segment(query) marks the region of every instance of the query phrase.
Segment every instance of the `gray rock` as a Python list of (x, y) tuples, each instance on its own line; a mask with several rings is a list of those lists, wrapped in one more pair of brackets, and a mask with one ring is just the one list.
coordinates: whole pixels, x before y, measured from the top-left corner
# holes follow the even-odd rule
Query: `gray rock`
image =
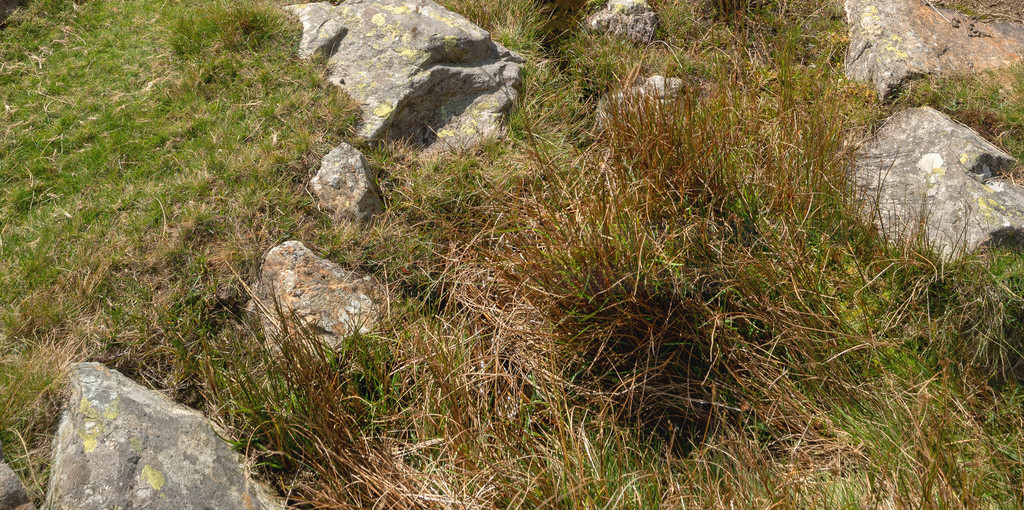
[(684, 85), (683, 79), (675, 78), (666, 78), (660, 75), (654, 75), (647, 78), (633, 86), (619, 92), (613, 96), (613, 100), (618, 101), (635, 101), (645, 99), (670, 99), (678, 94), (682, 89)]
[(34, 508), (20, 479), (17, 475), (3, 460), (2, 450), (0, 453), (0, 509), (8, 510), (31, 510)]
[(935, 110), (926, 107), (902, 111), (894, 115), (858, 150), (854, 166), (854, 181), (864, 193), (870, 212), (877, 205), (876, 221), (890, 240), (899, 241), (915, 235), (923, 228), (927, 240), (948, 259), (983, 245), (1018, 244), (1024, 221), (1024, 189), (995, 178), (1015, 163), (1011, 157), (985, 140), (975, 132)]
[(324, 2), (285, 6), (285, 9), (297, 16), (303, 28), (299, 49), (299, 57), (304, 58), (309, 58), (319, 54), (328, 57), (335, 51), (339, 42), (347, 33), (347, 29), (340, 18), (335, 17), (339, 15), (337, 7), (332, 4)]
[(96, 363), (81, 363), (73, 371), (70, 384), (71, 395), (56, 437), (46, 508), (54, 510), (84, 510), (148, 508), (153, 509), (263, 509), (280, 508), (247, 474), (241, 457), (216, 433), (207, 419), (197, 412), (177, 404), (158, 393), (140, 386), (117, 372)]
[(381, 313), (385, 291), (372, 277), (357, 274), (319, 257), (298, 241), (288, 241), (272, 249), (265, 257), (256, 291), (262, 321), (268, 337), (272, 338), (280, 332), (279, 314), (292, 315), (312, 332), (331, 345), (336, 345), (345, 337), (355, 332), (369, 333)]
[(650, 44), (654, 39), (658, 23), (657, 15), (645, 0), (610, 0), (603, 8), (587, 17), (585, 21), (586, 26), (593, 30), (627, 38), (639, 44)]
[(970, 21), (955, 11), (933, 7), (920, 0), (847, 0), (845, 5), (851, 40), (846, 59), (846, 73), (851, 79), (873, 83), (881, 100), (885, 99), (906, 80), (920, 75), (965, 73), (1001, 67), (1020, 60), (1024, 54), (1024, 26), (1011, 23), (987, 23)]
[(350, 0), (336, 6), (325, 3), (301, 4), (287, 7), (303, 22), (304, 31), (299, 54), (306, 56), (321, 53), (327, 56), (328, 80), (340, 86), (361, 105), (363, 114), (358, 133), (370, 141), (401, 140), (434, 152), (469, 146), (484, 138), (502, 136), (502, 116), (517, 98), (521, 79), (521, 57), (492, 41), (490, 35), (464, 18), (428, 0)]
[(376, 214), (383, 210), (383, 204), (368, 163), (362, 154), (350, 145), (342, 143), (323, 158), (319, 169), (310, 182), (310, 188), (323, 206), (331, 210), (336, 221), (368, 221)]
[(602, 128), (613, 110), (626, 111), (637, 108), (647, 101), (653, 101), (668, 102), (677, 97), (684, 88), (684, 80), (677, 78), (666, 78), (660, 75), (653, 75), (611, 95), (600, 103), (597, 114), (597, 122), (598, 128)]

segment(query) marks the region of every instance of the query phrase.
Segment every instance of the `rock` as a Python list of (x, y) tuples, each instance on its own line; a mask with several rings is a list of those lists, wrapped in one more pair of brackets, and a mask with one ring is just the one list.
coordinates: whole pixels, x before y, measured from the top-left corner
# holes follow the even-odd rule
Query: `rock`
[(299, 53), (300, 58), (310, 58), (319, 54), (328, 57), (337, 49), (338, 44), (348, 31), (340, 18), (335, 19), (337, 7), (327, 2), (285, 6), (285, 9), (297, 16), (303, 27), (303, 32), (300, 40)]
[(604, 7), (586, 18), (585, 22), (586, 26), (593, 30), (627, 38), (639, 44), (648, 44), (653, 41), (658, 23), (656, 14), (645, 0), (610, 0)]
[(657, 100), (666, 103), (677, 97), (684, 88), (684, 80), (677, 78), (666, 78), (660, 75), (653, 75), (612, 95), (608, 98), (602, 101), (598, 108), (597, 120), (598, 128), (602, 127), (613, 109), (626, 110), (637, 108), (646, 101)]
[(490, 35), (464, 18), (428, 0), (350, 0), (336, 6), (326, 3), (299, 4), (287, 7), (302, 21), (304, 31), (300, 48), (300, 55), (326, 54), (329, 81), (341, 86), (361, 105), (363, 114), (358, 133), (370, 141), (401, 140), (433, 152), (468, 146), (484, 138), (499, 136), (503, 133), (501, 123), (503, 115), (517, 98), (521, 79), (521, 57), (492, 41)]
[(383, 204), (368, 163), (363, 155), (350, 145), (342, 143), (323, 158), (319, 169), (310, 182), (310, 188), (324, 206), (332, 211), (336, 221), (368, 221), (376, 214), (383, 210)]
[(273, 338), (280, 330), (278, 310), (287, 315), (293, 314), (304, 325), (331, 345), (336, 345), (345, 337), (355, 332), (365, 333), (370, 331), (381, 313), (384, 290), (372, 277), (359, 275), (317, 256), (299, 241), (288, 241), (274, 248), (266, 255), (256, 289), (256, 296), (260, 303), (261, 315), (267, 336)]
[(21, 510), (31, 510), (34, 508), (20, 479), (14, 471), (4, 462), (4, 458), (2, 450), (0, 450), (0, 509)]
[(263, 509), (280, 508), (246, 473), (242, 458), (215, 432), (208, 420), (199, 413), (175, 403), (158, 393), (140, 386), (117, 372), (96, 363), (80, 363), (73, 371), (70, 384), (70, 401), (63, 415), (56, 438), (50, 480), (45, 508), (56, 510), (73, 509), (84, 510), (148, 508), (153, 509)]
[(906, 80), (918, 76), (932, 74), (957, 74), (1001, 67), (1020, 60), (1024, 54), (1024, 26), (1011, 23), (986, 23), (966, 20), (962, 15), (952, 10), (935, 8), (920, 0), (846, 0), (847, 21), (850, 25), (850, 44), (846, 59), (846, 73), (849, 78), (874, 84), (880, 99), (885, 99)]
[(1017, 244), (1024, 222), (1024, 189), (995, 178), (1015, 163), (1013, 159), (973, 131), (935, 110), (926, 107), (902, 111), (894, 115), (858, 150), (854, 166), (854, 181), (864, 192), (869, 207), (878, 206), (877, 222), (889, 240), (904, 240), (922, 228), (928, 241), (948, 259), (983, 245)]
[(636, 101), (649, 98), (667, 100), (673, 98), (682, 90), (684, 83), (682, 79), (676, 78), (666, 78), (660, 75), (653, 75), (640, 82), (633, 86), (616, 93), (613, 97), (613, 101)]

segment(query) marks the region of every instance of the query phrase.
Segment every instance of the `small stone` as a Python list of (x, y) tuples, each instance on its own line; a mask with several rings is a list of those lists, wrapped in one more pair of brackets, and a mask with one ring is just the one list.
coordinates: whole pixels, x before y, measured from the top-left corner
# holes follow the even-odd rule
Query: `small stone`
[(908, 79), (921, 75), (969, 73), (1002, 67), (1018, 61), (1024, 56), (1024, 25), (1013, 23), (972, 23), (966, 26), (959, 22), (955, 11), (934, 7), (921, 0), (846, 0), (845, 6), (851, 41), (847, 54), (845, 68), (847, 76), (854, 80), (873, 83), (880, 99), (886, 99)]
[(947, 260), (982, 246), (1019, 244), (1024, 223), (1024, 189), (996, 178), (1016, 163), (1011, 157), (982, 138), (979, 134), (933, 109), (925, 107), (906, 110), (891, 116), (873, 137), (859, 148), (854, 165), (854, 181), (863, 193), (869, 214), (877, 213), (876, 221), (886, 237), (893, 241), (906, 241), (923, 229), (927, 239)]
[(591, 15), (585, 21), (586, 26), (593, 30), (627, 38), (639, 44), (650, 44), (654, 39), (658, 23), (657, 15), (645, 0), (610, 0), (604, 7)]
[(490, 34), (458, 15), (429, 0), (349, 0), (336, 6), (325, 2), (287, 6), (288, 10), (298, 17), (304, 28), (299, 53), (304, 57), (322, 53), (327, 57), (328, 81), (340, 86), (361, 105), (363, 114), (357, 133), (369, 141), (390, 140), (407, 142), (428, 152), (435, 152), (467, 147), (484, 139), (503, 135), (502, 118), (517, 98), (521, 80), (521, 57), (491, 40)]
[(363, 333), (370, 332), (381, 313), (385, 290), (373, 278), (348, 271), (333, 263), (317, 256), (299, 241), (288, 241), (272, 249), (265, 257), (256, 291), (262, 321), (267, 336), (272, 339), (280, 333), (279, 311), (287, 316), (294, 315), (303, 325), (330, 345), (336, 346), (347, 336), (357, 332)]
[(648, 101), (659, 101), (663, 103), (669, 102), (680, 94), (684, 87), (684, 80), (677, 78), (666, 78), (660, 75), (654, 75), (640, 81), (633, 85), (617, 92), (601, 102), (598, 109), (597, 118), (598, 127), (601, 128), (607, 120), (611, 109), (616, 108), (621, 111), (636, 108)]
[(281, 508), (248, 474), (242, 458), (217, 434), (209, 421), (198, 412), (175, 403), (160, 394), (135, 383), (117, 372), (97, 363), (80, 363), (73, 371), (70, 383), (71, 396), (55, 438), (50, 480), (45, 508), (56, 510), (88, 510), (141, 508), (174, 510), (207, 508), (248, 510)]
[(310, 188), (323, 206), (332, 211), (336, 221), (351, 221), (366, 222), (383, 210), (383, 204), (368, 163), (362, 154), (350, 145), (342, 143), (323, 158), (319, 169), (310, 182)]
[(2, 450), (0, 450), (0, 509), (23, 510), (31, 510), (34, 508), (20, 479), (17, 475), (4, 461)]

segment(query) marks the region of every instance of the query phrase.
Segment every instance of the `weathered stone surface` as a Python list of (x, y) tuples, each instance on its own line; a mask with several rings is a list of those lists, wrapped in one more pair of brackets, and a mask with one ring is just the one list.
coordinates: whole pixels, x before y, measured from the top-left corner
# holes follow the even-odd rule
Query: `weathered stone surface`
[(299, 49), (299, 57), (308, 58), (320, 54), (329, 57), (334, 51), (340, 39), (347, 34), (347, 30), (340, 18), (336, 19), (336, 8), (332, 3), (323, 2), (286, 6), (285, 9), (297, 16), (303, 28)]
[(464, 18), (428, 0), (350, 0), (336, 6), (326, 3), (299, 4), (287, 7), (303, 23), (304, 31), (299, 53), (305, 56), (321, 53), (327, 56), (328, 79), (346, 90), (362, 106), (363, 116), (358, 133), (369, 140), (404, 140), (432, 152), (471, 145), (481, 139), (502, 135), (501, 117), (516, 99), (521, 81), (521, 57), (492, 41), (490, 35)]
[(925, 74), (952, 74), (970, 72), (1001, 67), (1020, 60), (1024, 54), (1024, 26), (1012, 23), (986, 23), (969, 21), (955, 11), (933, 7), (920, 0), (846, 0), (846, 11), (851, 40), (846, 59), (846, 73), (851, 79), (873, 83), (881, 99), (885, 99), (907, 79)]
[(667, 102), (678, 96), (684, 87), (684, 80), (677, 78), (666, 78), (660, 75), (653, 75), (604, 99), (599, 106), (596, 120), (600, 129), (608, 119), (613, 109), (624, 111), (638, 107), (647, 101), (660, 101)]
[(319, 169), (310, 182), (311, 191), (317, 196), (323, 206), (331, 210), (336, 221), (367, 221), (383, 210), (383, 204), (368, 163), (362, 154), (350, 145), (342, 143), (323, 158)]
[(279, 508), (246, 473), (241, 457), (222, 440), (203, 416), (133, 382), (119, 373), (96, 363), (81, 363), (74, 370), (70, 382), (71, 396), (56, 437), (46, 508), (54, 510), (146, 509), (262, 509)]
[(1015, 163), (1013, 159), (973, 131), (935, 110), (926, 107), (906, 110), (891, 117), (875, 135), (858, 150), (854, 168), (854, 182), (864, 191), (868, 206), (878, 205), (877, 222), (890, 240), (899, 240), (915, 234), (922, 228), (929, 242), (948, 259), (983, 245), (1010, 243), (1017, 245), (1024, 223), (1024, 189), (994, 178)]
[(585, 24), (591, 29), (597, 31), (627, 38), (639, 44), (650, 44), (654, 39), (658, 23), (656, 14), (645, 0), (610, 0), (603, 8), (587, 17)]
[(682, 90), (684, 83), (682, 79), (676, 78), (666, 78), (660, 75), (653, 75), (636, 84), (617, 93), (613, 97), (613, 101), (635, 101), (649, 99), (670, 99), (675, 96)]
[(5, 510), (31, 510), (34, 508), (20, 479), (17, 475), (4, 461), (5, 460), (2, 448), (0, 448), (0, 509)]
[(261, 303), (261, 316), (268, 336), (272, 337), (280, 330), (278, 308), (282, 314), (293, 315), (314, 333), (321, 336), (328, 344), (335, 345), (346, 336), (358, 331), (364, 333), (370, 331), (382, 311), (382, 304), (385, 294), (383, 287), (371, 277), (357, 274), (319, 257), (298, 241), (288, 241), (274, 248), (266, 255), (256, 291), (257, 298)]

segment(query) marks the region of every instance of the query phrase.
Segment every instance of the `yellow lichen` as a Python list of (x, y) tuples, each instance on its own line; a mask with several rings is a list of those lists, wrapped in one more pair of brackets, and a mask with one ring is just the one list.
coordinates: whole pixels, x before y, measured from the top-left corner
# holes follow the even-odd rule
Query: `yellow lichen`
[(902, 42), (902, 38), (898, 35), (894, 35), (890, 36), (887, 43), (883, 47), (883, 49), (892, 53), (898, 58), (905, 58), (909, 57), (909, 53), (898, 48), (897, 43)]
[(399, 54), (404, 57), (411, 60), (416, 59), (422, 56), (425, 52), (409, 48), (399, 51)]
[(394, 14), (404, 14), (412, 11), (408, 6), (401, 6), (381, 5), (380, 7)]
[(371, 20), (375, 25), (379, 26), (383, 26), (386, 22), (386, 18), (383, 14), (379, 13), (378, 13), (371, 18)]
[(104, 407), (102, 411), (98, 410), (88, 398), (83, 398), (79, 407), (79, 412), (83, 418), (82, 424), (76, 429), (76, 433), (83, 439), (83, 449), (84, 453), (92, 453), (98, 446), (98, 441), (99, 437), (105, 430), (105, 420), (110, 421), (116, 419), (119, 413), (119, 396), (111, 403)]
[(394, 107), (390, 105), (386, 104), (380, 104), (373, 112), (375, 116), (381, 117), (385, 117), (389, 115), (394, 111)]
[(103, 413), (103, 417), (109, 420), (113, 420), (117, 418), (119, 414), (119, 396), (114, 401), (107, 405), (104, 409)]
[(141, 474), (141, 478), (151, 486), (154, 490), (161, 490), (165, 483), (166, 482), (165, 477), (160, 471), (147, 464), (143, 468)]

